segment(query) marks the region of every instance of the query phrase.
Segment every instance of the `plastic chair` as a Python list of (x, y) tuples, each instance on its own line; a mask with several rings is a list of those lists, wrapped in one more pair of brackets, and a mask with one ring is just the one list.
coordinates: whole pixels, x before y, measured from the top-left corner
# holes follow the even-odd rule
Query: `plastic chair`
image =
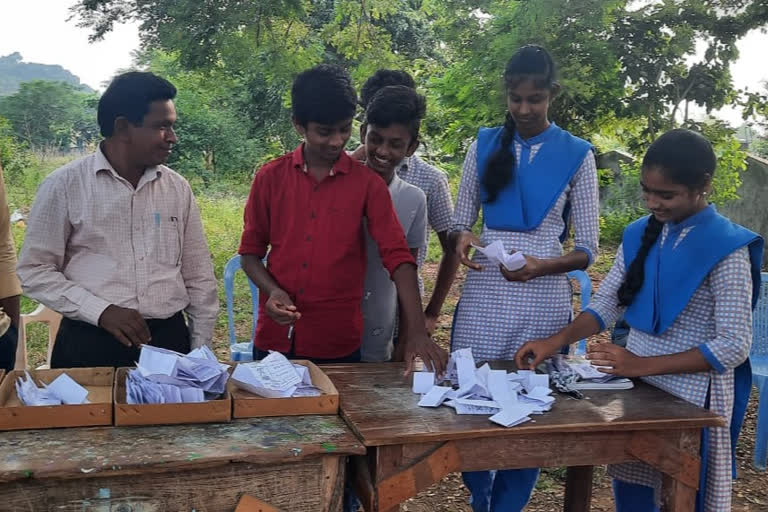
[[(592, 287), (591, 280), (585, 271), (580, 270), (577, 270), (566, 273), (569, 279), (574, 279), (579, 283), (581, 299), (581, 311), (584, 311), (588, 306), (590, 302), (592, 291)], [(577, 345), (574, 351), (574, 355), (582, 355), (586, 354), (586, 338), (578, 341)]]
[(253, 339), (255, 332), (257, 323), (259, 302), (258, 297), (259, 291), (257, 286), (248, 278), (250, 288), (252, 301), (252, 310), (253, 318), (252, 323), (251, 340), (247, 342), (237, 342), (235, 335), (233, 306), (234, 300), (234, 278), (237, 271), (242, 269), (240, 255), (234, 255), (227, 263), (224, 270), (224, 279), (230, 348), (230, 357), (231, 361), (253, 361)]
[(759, 393), (759, 399), (753, 464), (756, 469), (764, 471), (766, 467), (766, 461), (768, 453), (768, 273), (761, 273), (761, 289), (758, 303), (753, 314), (753, 341), (750, 353), (750, 360), (752, 368), (752, 380)]
[(27, 343), (26, 334), (27, 325), (36, 322), (44, 323), (48, 325), (48, 344), (46, 364), (38, 367), (37, 369), (50, 368), (51, 355), (62, 317), (60, 314), (48, 308), (41, 303), (32, 313), (20, 315), (20, 319), (18, 333), (18, 341), (15, 364), (15, 369), (26, 369), (28, 365)]

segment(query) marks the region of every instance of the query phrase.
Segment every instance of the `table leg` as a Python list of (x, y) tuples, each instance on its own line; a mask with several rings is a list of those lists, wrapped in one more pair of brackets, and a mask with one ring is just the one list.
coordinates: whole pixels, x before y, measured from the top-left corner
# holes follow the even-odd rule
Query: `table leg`
[(566, 484), (564, 506), (564, 512), (589, 512), (591, 508), (593, 466), (572, 466), (567, 468)]

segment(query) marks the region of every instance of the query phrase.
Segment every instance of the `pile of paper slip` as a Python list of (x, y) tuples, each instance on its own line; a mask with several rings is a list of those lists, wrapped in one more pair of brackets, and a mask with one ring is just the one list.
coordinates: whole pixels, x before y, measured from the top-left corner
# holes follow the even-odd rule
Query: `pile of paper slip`
[(591, 389), (631, 389), (633, 385), (631, 380), (600, 371), (600, 367), (596, 367), (588, 360), (582, 357), (561, 354), (557, 354), (551, 358), (547, 365), (549, 371), (559, 388), (568, 388), (576, 390)]
[(477, 369), (470, 347), (453, 352), (443, 381), (449, 381), (450, 385), (438, 385), (432, 372), (414, 372), (413, 391), (422, 395), (418, 405), (424, 407), (436, 407), (444, 405), (454, 408), (457, 414), (480, 414), (491, 415), (490, 420), (503, 426), (510, 427), (530, 420), (530, 414), (540, 414), (550, 410), (555, 399), (551, 394), (548, 375), (526, 370), (508, 373), (504, 370), (492, 370), (487, 363)]
[(129, 371), (126, 380), (126, 403), (135, 404), (191, 403), (215, 399), (226, 391), (229, 366), (218, 361), (212, 351), (206, 345), (198, 348), (185, 355), (177, 352), (143, 344), (137, 368)]
[(518, 271), (526, 265), (526, 260), (524, 254), (519, 251), (509, 254), (505, 249), (502, 240), (497, 240), (484, 247), (472, 245), (474, 248), (486, 256), (492, 264), (499, 265), (503, 265), (508, 271)]
[(67, 404), (68, 405), (76, 405), (89, 403), (87, 397), (89, 392), (65, 373), (64, 372), (49, 384), (43, 384), (43, 388), (37, 387), (29, 372), (25, 371), (25, 377), (18, 377), (16, 384), (17, 395), (22, 404), (29, 406), (43, 406)]
[(267, 398), (275, 398), (298, 397), (319, 396), (323, 392), (318, 388), (313, 386), (309, 370), (306, 366), (292, 363), (280, 353), (271, 351), (268, 356), (259, 361), (238, 364), (231, 376), (232, 381), (236, 386), (249, 392)]

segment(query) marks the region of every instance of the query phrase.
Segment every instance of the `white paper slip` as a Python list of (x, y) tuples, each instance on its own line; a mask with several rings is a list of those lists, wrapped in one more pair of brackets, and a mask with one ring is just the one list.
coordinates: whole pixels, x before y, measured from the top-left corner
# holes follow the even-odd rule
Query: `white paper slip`
[(87, 402), (88, 390), (75, 381), (65, 373), (61, 373), (56, 379), (46, 386), (46, 389), (60, 400), (63, 404), (74, 405), (83, 404)]
[(179, 388), (181, 393), (181, 398), (184, 403), (197, 403), (205, 401), (204, 392), (201, 388), (183, 387)]
[(457, 414), (478, 415), (490, 415), (494, 414), (500, 410), (498, 408), (488, 407), (482, 407), (471, 405), (464, 404), (454, 401), (454, 404)]
[(444, 386), (433, 386), (421, 399), (418, 403), (419, 406), (424, 407), (437, 407), (442, 404), (451, 388)]
[(532, 408), (522, 404), (513, 408), (506, 408), (497, 413), (489, 418), (493, 422), (506, 427), (510, 427), (530, 420), (530, 415), (533, 411)]
[(512, 393), (511, 392), (510, 383), (507, 379), (506, 371), (502, 370), (490, 370), (487, 377), (488, 389), (493, 399), (498, 402), (503, 403), (509, 400)]
[(525, 266), (526, 262), (524, 255), (519, 251), (511, 254), (506, 252), (503, 244), (499, 239), (484, 247), (473, 245), (474, 248), (486, 256), (492, 264), (499, 265), (503, 265), (508, 271), (515, 271), (519, 270)]
[(551, 388), (538, 386), (539, 387), (535, 387), (525, 394), (530, 398), (545, 400), (548, 398), (554, 398), (550, 396), (552, 391)]
[(630, 379), (622, 378), (617, 378), (606, 382), (586, 381), (577, 381), (571, 385), (574, 389), (585, 390), (625, 390), (633, 388), (633, 383)]
[(435, 372), (413, 372), (413, 379), (412, 390), (414, 393), (423, 394), (428, 393), (435, 385)]
[(139, 369), (144, 376), (153, 375), (163, 375), (175, 378), (178, 359), (181, 357), (181, 354), (168, 350), (148, 345), (143, 345), (141, 349), (138, 365)]
[(246, 364), (255, 374), (264, 387), (276, 390), (284, 390), (298, 385), (302, 380), (302, 378), (288, 359), (278, 352), (271, 352), (268, 356), (258, 362)]
[(491, 408), (496, 409), (500, 409), (501, 407), (497, 402), (490, 400), (485, 400), (464, 398), (460, 398), (456, 400), (457, 403), (470, 406)]
[(323, 394), (321, 390), (315, 386), (307, 385), (302, 384), (302, 385), (298, 387), (291, 396), (294, 397), (311, 397), (320, 396)]
[(532, 373), (528, 375), (527, 382), (524, 383), (524, 388), (529, 391), (537, 387), (549, 387), (549, 374), (538, 374)]
[[(231, 380), (236, 386), (249, 392), (267, 398), (284, 398), (292, 396), (298, 387), (294, 385), (281, 389), (274, 389), (265, 385), (254, 370), (257, 363), (244, 363), (236, 366), (231, 376)], [(274, 385), (274, 380), (269, 385)], [(298, 373), (296, 381), (298, 384)]]

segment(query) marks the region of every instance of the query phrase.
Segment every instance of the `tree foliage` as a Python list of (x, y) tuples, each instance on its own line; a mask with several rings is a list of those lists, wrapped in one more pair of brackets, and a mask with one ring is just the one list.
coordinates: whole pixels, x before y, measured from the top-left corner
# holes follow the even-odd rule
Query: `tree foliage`
[(22, 83), (16, 94), (0, 98), (0, 115), (9, 120), (17, 137), (31, 148), (38, 150), (67, 150), (73, 147), (83, 147), (96, 138), (98, 130), (94, 123), (97, 98), (94, 94), (82, 92), (70, 84), (62, 82), (33, 81)]
[[(265, 2), (250, 0), (78, 0), (72, 12), (97, 40), (120, 21), (139, 20), (144, 47), (172, 55), (179, 69), (196, 77), (178, 75), (179, 83), (204, 87), (211, 81), (228, 86), (213, 92), (214, 103), (199, 97), (197, 111), (229, 119), (209, 119), (204, 125), (233, 127), (217, 131), (239, 136), (241, 146), (256, 139), (257, 155), (285, 150), (296, 141), (287, 116), (289, 83), (298, 71), (322, 61), (346, 65), (358, 84), (380, 66), (410, 70), (430, 102), (425, 129), (429, 153), (445, 161), (458, 161), (479, 127), (502, 123), (504, 111), (502, 75), (505, 63), (519, 45), (536, 42), (549, 48), (558, 63), (563, 91), (553, 106), (552, 117), (562, 126), (582, 136), (609, 141), (639, 154), (659, 132), (690, 121), (687, 107), (695, 104), (709, 112), (728, 104), (742, 104), (746, 117), (768, 114), (765, 93), (736, 90), (729, 69), (739, 54), (735, 43), (748, 31), (768, 25), (768, 4), (761, 0), (502, 0), (276, 0)], [(726, 129), (711, 131), (716, 143), (732, 144), (731, 134)], [(214, 104), (231, 114), (214, 113)], [(609, 134), (610, 126), (622, 128)]]

